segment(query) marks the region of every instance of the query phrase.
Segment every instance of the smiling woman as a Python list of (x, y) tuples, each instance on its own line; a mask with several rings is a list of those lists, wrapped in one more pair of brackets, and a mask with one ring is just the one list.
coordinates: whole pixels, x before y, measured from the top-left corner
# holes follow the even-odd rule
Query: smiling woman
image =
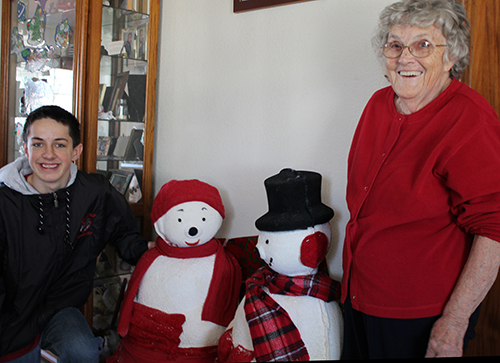
[[(352, 359), (381, 358), (421, 358), (425, 356), (461, 356), (473, 335), (478, 315), (478, 307), (495, 278), (500, 264), (500, 188), (497, 181), (500, 177), (500, 123), (494, 110), (482, 96), (458, 80), (468, 63), (469, 25), (463, 6), (457, 0), (403, 0), (388, 6), (381, 12), (378, 32), (373, 41), (374, 49), (384, 63), (390, 86), (376, 92), (366, 106), (353, 139), (348, 161), (347, 202), (351, 217), (346, 229), (343, 260), (344, 280), (342, 298), (345, 304), (346, 324), (344, 356)], [(376, 328), (387, 333), (374, 337), (366, 333)], [(361, 338), (368, 344), (362, 348), (355, 343)]]
[[(443, 54), (446, 50), (442, 47), (435, 48), (434, 44), (442, 45), (446, 40), (441, 32), (435, 25), (425, 28), (413, 26), (393, 26), (388, 37), (388, 42), (383, 48), (383, 53), (386, 58), (385, 64), (389, 80), (396, 94), (396, 106), (399, 112), (405, 114), (411, 114), (423, 108), (438, 96), (451, 82), (450, 71), (454, 61), (444, 61)], [(410, 50), (409, 46), (401, 46), (395, 51), (394, 43), (399, 44), (427, 44), (426, 51), (420, 51), (421, 56), (417, 57)], [(400, 56), (394, 56), (397, 50)], [(393, 47), (387, 47), (390, 43)]]

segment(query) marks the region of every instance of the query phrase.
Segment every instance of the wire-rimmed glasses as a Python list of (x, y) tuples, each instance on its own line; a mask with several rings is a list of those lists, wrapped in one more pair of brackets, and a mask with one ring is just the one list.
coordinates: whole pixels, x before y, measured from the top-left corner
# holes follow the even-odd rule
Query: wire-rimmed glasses
[(423, 58), (427, 57), (433, 53), (435, 47), (444, 47), (448, 44), (444, 44), (434, 45), (426, 40), (420, 40), (416, 41), (409, 45), (404, 45), (397, 41), (388, 42), (381, 47), (382, 53), (385, 57), (391, 59), (400, 57), (404, 50), (404, 48), (408, 48), (409, 52), (416, 58)]

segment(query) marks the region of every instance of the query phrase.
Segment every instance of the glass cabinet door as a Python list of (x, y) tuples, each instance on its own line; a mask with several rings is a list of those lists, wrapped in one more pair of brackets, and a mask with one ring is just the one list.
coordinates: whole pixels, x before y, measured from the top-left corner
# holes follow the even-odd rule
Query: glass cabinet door
[[(102, 8), (99, 77), (96, 81), (99, 85), (96, 138), (95, 161), (96, 172), (104, 174), (115, 188), (127, 198), (143, 231), (151, 225), (143, 220), (149, 216), (150, 185), (142, 185), (145, 178), (143, 173), (150, 173), (144, 165), (150, 165), (151, 160), (144, 160), (145, 146), (148, 140), (147, 135), (148, 122), (146, 108), (147, 91), (148, 61), (148, 38), (150, 22), (149, 9), (149, 0), (112, 1), (103, 1)], [(89, 317), (95, 335), (101, 335), (116, 327), (119, 305), (114, 301), (120, 301), (134, 268), (121, 259), (112, 247), (108, 246), (101, 255), (98, 262), (95, 275), (93, 296), (88, 305), (93, 307)]]
[(22, 154), (22, 144), (21, 135), (27, 114), (42, 105), (55, 104), (73, 113), (74, 57), (75, 1), (66, 1), (50, 0), (44, 1), (20, 0), (10, 2), (10, 37), (8, 65), (8, 79), (2, 82), (8, 87), (6, 106), (7, 110), (6, 143), (4, 163), (10, 162)]
[(100, 69), (99, 84), (99, 111), (97, 133), (97, 147), (96, 170), (108, 177), (113, 186), (124, 195), (130, 203), (137, 203), (141, 201), (142, 197), (141, 187), (142, 181), (144, 146), (147, 63), (148, 31), (149, 19), (148, 10), (149, 6), (148, 1), (136, 1), (114, 2), (103, 2), (102, 12)]

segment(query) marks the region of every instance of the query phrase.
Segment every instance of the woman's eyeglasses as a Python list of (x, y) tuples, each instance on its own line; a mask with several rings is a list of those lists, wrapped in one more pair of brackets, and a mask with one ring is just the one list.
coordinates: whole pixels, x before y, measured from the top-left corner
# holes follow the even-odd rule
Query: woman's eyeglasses
[(435, 47), (442, 47), (447, 46), (446, 44), (434, 45), (426, 40), (420, 40), (406, 46), (401, 43), (397, 41), (389, 42), (385, 44), (381, 47), (383, 55), (387, 58), (391, 59), (400, 57), (404, 50), (404, 48), (408, 48), (409, 52), (416, 58), (424, 58), (432, 54)]

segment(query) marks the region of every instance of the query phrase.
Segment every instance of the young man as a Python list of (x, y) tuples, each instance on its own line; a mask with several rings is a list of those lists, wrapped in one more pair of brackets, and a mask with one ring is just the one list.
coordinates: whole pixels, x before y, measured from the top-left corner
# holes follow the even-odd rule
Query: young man
[(74, 162), (80, 157), (83, 147), (80, 141), (80, 130), (78, 121), (72, 114), (57, 106), (42, 106), (28, 116), (23, 132), (24, 156), (0, 169), (0, 362), (40, 362), (40, 349), (47, 349), (59, 356), (59, 362), (98, 362), (103, 339), (94, 337), (86, 321), (78, 308), (84, 305), (92, 289), (97, 258), (107, 243), (112, 244), (125, 261), (135, 264), (148, 247), (147, 241), (140, 235), (135, 218), (125, 198), (102, 176), (78, 171)]

